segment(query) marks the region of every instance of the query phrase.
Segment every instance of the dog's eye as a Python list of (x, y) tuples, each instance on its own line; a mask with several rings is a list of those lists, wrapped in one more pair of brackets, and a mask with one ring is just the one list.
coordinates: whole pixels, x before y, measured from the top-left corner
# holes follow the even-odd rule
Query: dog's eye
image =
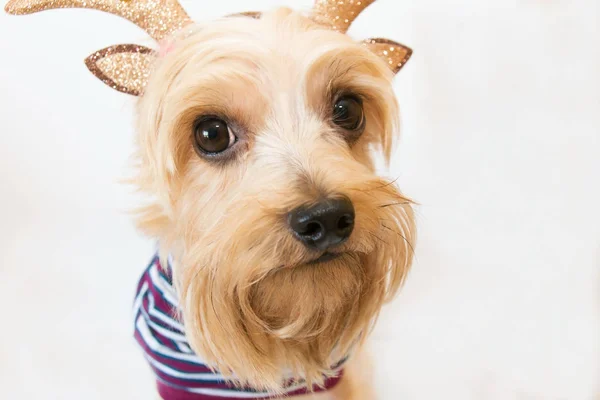
[(197, 150), (207, 155), (212, 155), (223, 152), (231, 146), (235, 141), (235, 137), (231, 130), (223, 120), (213, 117), (208, 118), (202, 118), (196, 121), (194, 125), (194, 139)]
[(338, 126), (349, 131), (359, 131), (363, 129), (365, 124), (365, 118), (362, 103), (356, 96), (344, 96), (339, 98), (334, 105), (333, 114), (333, 122)]

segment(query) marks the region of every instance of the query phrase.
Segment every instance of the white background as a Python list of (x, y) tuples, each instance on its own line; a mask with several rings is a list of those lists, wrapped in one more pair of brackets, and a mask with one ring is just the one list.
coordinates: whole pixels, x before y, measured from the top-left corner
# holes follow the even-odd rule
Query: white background
[[(530, 0), (510, 1), (380, 0), (362, 15), (350, 32), (358, 38), (381, 36), (404, 42), (416, 50), (413, 58), (395, 80), (403, 115), (403, 140), (389, 174), (419, 203), (420, 238), (414, 269), (400, 298), (385, 310), (373, 338), (380, 399), (600, 399), (600, 6), (598, 0)], [(130, 189), (117, 181), (128, 174), (128, 158), (132, 148), (132, 98), (109, 89), (86, 72), (82, 59), (99, 48), (118, 43), (152, 43), (140, 29), (122, 19), (95, 11), (56, 10), (25, 17), (0, 16), (0, 398), (11, 399), (148, 399), (153, 395), (151, 376), (133, 340), (129, 310), (137, 278), (152, 254), (153, 242), (136, 233), (126, 212), (137, 201)], [(186, 1), (182, 2), (194, 19), (205, 20), (236, 11), (261, 10), (282, 4), (308, 8), (312, 1)]]

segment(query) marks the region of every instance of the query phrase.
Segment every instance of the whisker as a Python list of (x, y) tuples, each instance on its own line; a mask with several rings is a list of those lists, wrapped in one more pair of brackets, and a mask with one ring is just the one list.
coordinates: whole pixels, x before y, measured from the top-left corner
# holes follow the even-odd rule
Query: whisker
[(377, 187), (376, 189), (375, 187), (375, 190), (379, 189), (392, 185), (396, 183), (400, 177), (399, 175), (398, 177), (397, 177), (391, 181), (386, 184), (382, 186)]
[(383, 185), (368, 189), (349, 188), (351, 189), (349, 190), (353, 190), (362, 192), (367, 193), (371, 191), (381, 189), (391, 185), (395, 184), (400, 177), (401, 176), (399, 176), (394, 179)]
[(368, 233), (372, 236), (379, 240), (381, 242), (387, 245), (389, 245), (388, 243), (376, 235), (370, 232), (366, 232)]
[(374, 189), (365, 189), (351, 188), (348, 190), (352, 190), (361, 192), (367, 195), (368, 195), (374, 199), (377, 199), (377, 196), (370, 191)]
[(378, 208), (383, 208), (393, 206), (400, 205), (404, 205), (411, 204), (411, 202), (410, 201), (406, 201), (407, 202), (392, 203), (379, 206)]
[(390, 228), (384, 224), (381, 225), (381, 226), (400, 236), (407, 244), (411, 250), (414, 256), (415, 252), (414, 249), (412, 245), (406, 238), (406, 237), (399, 232), (396, 231)]

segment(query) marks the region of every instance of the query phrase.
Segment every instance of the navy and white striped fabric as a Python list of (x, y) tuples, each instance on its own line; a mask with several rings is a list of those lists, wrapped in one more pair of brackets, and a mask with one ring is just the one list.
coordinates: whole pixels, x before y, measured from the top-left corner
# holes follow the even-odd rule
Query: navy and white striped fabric
[[(212, 400), (267, 399), (276, 397), (269, 393), (245, 389), (236, 388), (226, 381), (223, 376), (207, 367), (199, 357), (195, 355), (189, 346), (184, 333), (184, 327), (175, 316), (178, 308), (178, 300), (172, 284), (170, 264), (165, 271), (161, 266), (158, 256), (155, 256), (139, 281), (136, 298), (134, 302), (135, 338), (144, 351), (145, 356), (156, 376), (159, 393), (164, 400)], [(308, 393), (306, 385), (293, 384), (287, 388), (285, 397)], [(314, 392), (329, 390), (337, 384), (342, 374), (341, 368), (338, 376), (327, 379), (323, 388), (314, 387)]]

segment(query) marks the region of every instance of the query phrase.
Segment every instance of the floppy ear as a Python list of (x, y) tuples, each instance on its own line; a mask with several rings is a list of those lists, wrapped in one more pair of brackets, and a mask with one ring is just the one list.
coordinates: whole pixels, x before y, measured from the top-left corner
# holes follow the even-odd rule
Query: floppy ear
[(143, 46), (131, 44), (122, 44), (105, 48), (94, 53), (85, 59), (85, 63), (89, 70), (98, 78), (112, 88), (124, 93), (138, 96), (141, 95), (146, 84), (153, 63), (157, 57), (157, 53), (153, 50)]
[(400, 70), (406, 63), (412, 55), (412, 49), (399, 43), (387, 39), (377, 38), (372, 38), (364, 41), (363, 44), (372, 52), (388, 64), (394, 73), (398, 73)]

